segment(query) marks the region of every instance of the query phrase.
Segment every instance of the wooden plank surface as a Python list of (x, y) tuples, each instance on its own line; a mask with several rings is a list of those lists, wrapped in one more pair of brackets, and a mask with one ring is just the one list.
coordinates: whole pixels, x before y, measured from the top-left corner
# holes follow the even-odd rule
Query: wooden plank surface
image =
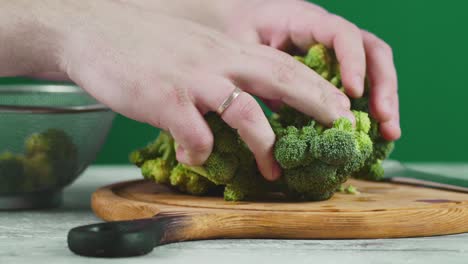
[(330, 200), (318, 202), (288, 202), (274, 201), (252, 202), (245, 201), (237, 202), (228, 202), (219, 197), (201, 197), (181, 194), (173, 191), (166, 187), (149, 181), (140, 180), (116, 184), (102, 188), (93, 194), (92, 205), (93, 209), (98, 216), (108, 221), (147, 218), (160, 213), (167, 213), (184, 216), (184, 223), (178, 227), (177, 232), (172, 232), (167, 241), (175, 241), (220, 238), (348, 238), (382, 238), (428, 236), (468, 232), (468, 194), (390, 183), (381, 183), (351, 180), (347, 183), (357, 187), (361, 194), (354, 195), (338, 193)]
[[(184, 264), (191, 263), (222, 264), (261, 263), (279, 264), (290, 263), (339, 263), (360, 264), (367, 263), (380, 264), (399, 263), (434, 264), (443, 263), (466, 264), (468, 257), (468, 233), (455, 235), (398, 239), (317, 240), (316, 239), (300, 240), (265, 239), (232, 239), (196, 241), (170, 244), (156, 248), (151, 254), (137, 258), (108, 260), (78, 257), (69, 252), (66, 246), (66, 234), (70, 228), (100, 221), (92, 212), (90, 206), (90, 195), (99, 187), (119, 181), (123, 181), (137, 178), (138, 170), (129, 166), (92, 166), (72, 185), (65, 189), (65, 201), (62, 207), (52, 210), (44, 210), (9, 212), (0, 212), (0, 263), (30, 264), (35, 263), (99, 264), (103, 263), (122, 264), (126, 263), (139, 264)], [(461, 177), (468, 175), (468, 164), (413, 164), (412, 168), (423, 169), (430, 172), (439, 172)]]

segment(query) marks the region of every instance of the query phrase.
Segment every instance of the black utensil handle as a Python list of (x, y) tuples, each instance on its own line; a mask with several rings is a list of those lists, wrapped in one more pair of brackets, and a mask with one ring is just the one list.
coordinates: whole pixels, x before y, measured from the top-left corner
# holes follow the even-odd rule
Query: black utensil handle
[[(177, 234), (182, 234), (185, 227), (190, 225), (193, 214), (188, 214), (180, 212), (164, 212), (158, 214), (151, 218), (125, 221), (119, 221), (107, 222), (76, 227), (69, 231), (67, 240), (69, 249), (76, 254), (91, 257), (104, 257), (111, 258), (137, 256), (146, 254), (152, 251), (154, 247), (164, 244), (177, 241)], [(172, 236), (171, 242), (166, 238)]]
[(152, 251), (154, 247), (160, 244), (164, 231), (163, 225), (157, 223), (163, 219), (153, 218), (147, 219), (109, 222), (87, 225), (74, 228), (69, 231), (67, 240), (69, 249), (76, 254), (84, 256), (95, 257), (125, 257), (143, 255)]

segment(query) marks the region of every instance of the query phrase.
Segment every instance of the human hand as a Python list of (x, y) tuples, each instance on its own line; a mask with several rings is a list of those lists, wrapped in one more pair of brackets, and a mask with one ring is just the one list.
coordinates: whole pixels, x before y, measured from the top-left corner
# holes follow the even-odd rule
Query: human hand
[[(254, 0), (250, 1), (236, 0), (219, 1), (215, 0), (185, 1), (145, 0), (121, 0), (129, 7), (137, 7), (188, 19), (210, 26), (228, 34), (237, 40), (249, 43), (261, 43), (282, 50), (287, 50), (293, 46), (305, 50), (313, 44), (319, 42), (335, 49), (340, 63), (343, 82), (347, 94), (354, 98), (362, 95), (364, 78), (367, 69), (367, 75), (371, 85), (370, 96), (370, 114), (380, 122), (380, 129), (383, 137), (389, 140), (394, 140), (399, 138), (401, 134), (399, 119), (399, 106), (397, 90), (397, 78), (390, 46), (371, 33), (359, 29), (353, 24), (338, 16), (329, 13), (321, 7), (299, 0)], [(281, 101), (262, 98), (268, 105), (274, 107), (280, 105)], [(41, 76), (60, 78), (61, 75), (42, 75)]]
[[(128, 117), (169, 131), (180, 145), (176, 156), (180, 162), (192, 165), (202, 164), (210, 154), (214, 138), (202, 115), (208, 111), (215, 111), (221, 103), (238, 86), (244, 90), (221, 116), (227, 124), (236, 129), (254, 154), (261, 172), (268, 180), (280, 177), (280, 170), (272, 155), (275, 136), (260, 106), (249, 93), (271, 100), (279, 100), (308, 114), (325, 124), (330, 124), (342, 115), (353, 119), (349, 99), (325, 80), (287, 54), (267, 46), (236, 41), (219, 32), (192, 22), (137, 8), (129, 7), (113, 1), (75, 2), (74, 12), (58, 31), (61, 37), (59, 60), (60, 69), (76, 83), (112, 109)], [(73, 31), (68, 27), (73, 24)]]
[[(397, 77), (390, 46), (373, 34), (359, 28), (342, 18), (328, 12), (319, 6), (300, 0), (225, 0), (173, 1), (169, 4), (163, 0), (125, 0), (126, 3), (156, 10), (193, 20), (213, 27), (239, 40), (249, 43), (261, 43), (282, 50), (286, 51), (294, 47), (305, 51), (313, 44), (319, 42), (335, 50), (341, 66), (342, 81), (348, 95), (352, 97), (360, 97), (363, 92), (364, 77), (366, 73), (370, 83), (370, 114), (379, 121), (382, 135), (388, 140), (394, 140), (399, 138), (401, 134), (399, 119), (399, 106), (397, 90)], [(265, 100), (267, 104), (274, 107), (281, 103), (274, 100)]]
[[(393, 61), (392, 50), (389, 45), (371, 33), (360, 29), (351, 23), (340, 17), (330, 13), (318, 6), (301, 0), (260, 0), (246, 1), (232, 0), (224, 2), (229, 12), (224, 13), (224, 21), (222, 30), (236, 39), (250, 43), (261, 43), (282, 50), (288, 50), (293, 47), (306, 51), (313, 43), (322, 43), (330, 48), (334, 48), (341, 67), (342, 80), (347, 94), (352, 97), (359, 97), (363, 94), (364, 78), (367, 70), (367, 75), (370, 82), (370, 114), (380, 122), (380, 130), (384, 138), (388, 140), (394, 140), (399, 138), (401, 134), (399, 122), (399, 106), (397, 90), (397, 76)], [(275, 105), (277, 101), (269, 103)]]

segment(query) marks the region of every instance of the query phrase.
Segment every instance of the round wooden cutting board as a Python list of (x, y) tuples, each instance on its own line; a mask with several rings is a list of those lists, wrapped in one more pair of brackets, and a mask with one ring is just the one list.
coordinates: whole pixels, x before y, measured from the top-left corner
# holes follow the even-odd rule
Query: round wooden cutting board
[(356, 186), (360, 193), (355, 195), (338, 193), (330, 200), (319, 202), (281, 202), (277, 201), (251, 202), (228, 202), (219, 197), (201, 197), (185, 195), (172, 191), (166, 187), (145, 180), (139, 180), (115, 184), (101, 188), (94, 193), (92, 199), (92, 207), (97, 216), (108, 221), (148, 218), (155, 216), (168, 216), (173, 219), (167, 227), (172, 230), (166, 233), (165, 242), (189, 240), (220, 238), (355, 238), (379, 238), (428, 236), (468, 232), (468, 194), (426, 188), (414, 186), (351, 180), (346, 183)]

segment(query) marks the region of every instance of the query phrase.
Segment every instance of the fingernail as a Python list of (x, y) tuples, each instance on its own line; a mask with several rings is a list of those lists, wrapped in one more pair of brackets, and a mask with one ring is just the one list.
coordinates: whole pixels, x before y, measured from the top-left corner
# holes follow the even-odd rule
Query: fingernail
[(392, 101), (391, 99), (387, 97), (387, 99), (386, 97), (383, 101), (383, 106), (387, 112), (390, 112), (391, 110), (392, 105)]
[(176, 156), (178, 161), (183, 164), (188, 164), (188, 157), (186, 152), (184, 148), (180, 145), (179, 145), (176, 150)]
[(349, 109), (351, 105), (349, 98), (343, 93), (339, 92), (341, 93), (336, 93), (336, 98), (340, 105), (344, 108)]
[(344, 117), (350, 120), (353, 125), (355, 124), (355, 117), (351, 111), (347, 110), (341, 112), (341, 117)]
[(381, 99), (380, 105), (382, 116), (379, 118), (382, 119), (384, 121), (390, 120), (391, 116), (392, 101), (390, 98), (386, 97), (382, 100)]
[(401, 127), (399, 121), (400, 120), (394, 119), (391, 121), (391, 125), (395, 130), (396, 134), (400, 137), (402, 133)]
[(362, 96), (364, 90), (363, 83), (363, 77), (359, 75), (355, 75), (352, 80), (352, 85), (355, 91), (355, 94), (358, 96)]

